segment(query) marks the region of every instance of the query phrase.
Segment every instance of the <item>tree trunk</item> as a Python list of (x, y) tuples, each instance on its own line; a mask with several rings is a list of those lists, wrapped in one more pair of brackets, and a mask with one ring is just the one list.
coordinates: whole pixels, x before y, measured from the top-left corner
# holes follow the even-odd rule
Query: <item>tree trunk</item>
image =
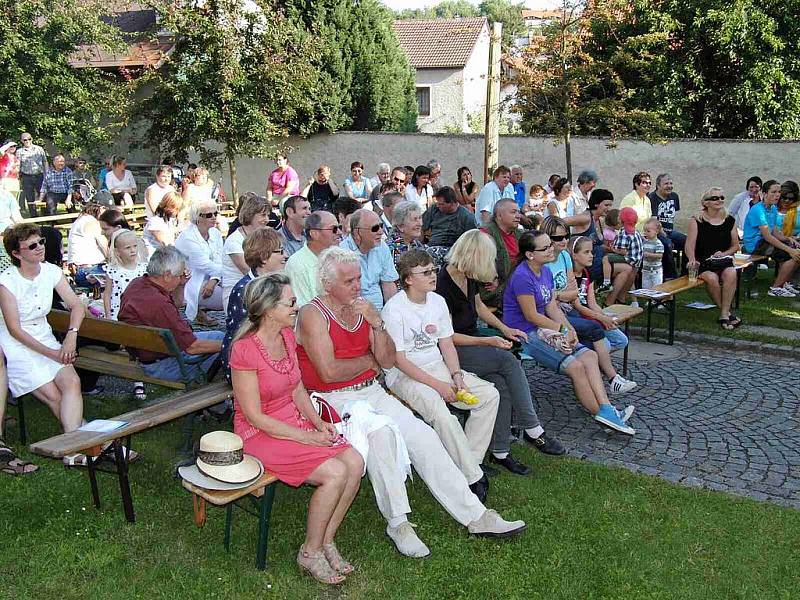
[(239, 204), (239, 200), (237, 179), (236, 162), (233, 156), (229, 155), (228, 160), (231, 183), (232, 200), (234, 208), (238, 210)]

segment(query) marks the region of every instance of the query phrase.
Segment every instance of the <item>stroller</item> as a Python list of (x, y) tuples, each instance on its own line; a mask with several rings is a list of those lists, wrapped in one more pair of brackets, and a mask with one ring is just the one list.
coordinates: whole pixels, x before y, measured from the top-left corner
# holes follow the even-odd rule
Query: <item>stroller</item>
[(73, 180), (72, 189), (72, 199), (74, 210), (79, 211), (87, 204), (92, 201), (96, 193), (95, 187), (89, 179), (81, 178), (77, 178)]

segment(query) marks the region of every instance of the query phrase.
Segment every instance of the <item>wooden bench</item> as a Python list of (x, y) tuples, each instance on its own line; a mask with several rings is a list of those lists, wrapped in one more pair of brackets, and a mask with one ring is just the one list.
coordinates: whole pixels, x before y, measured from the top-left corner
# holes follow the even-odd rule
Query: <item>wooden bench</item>
[[(109, 432), (93, 432), (77, 430), (56, 436), (30, 445), (30, 451), (46, 457), (58, 458), (77, 453), (87, 454), (87, 468), (93, 501), (97, 509), (101, 506), (96, 474), (100, 472), (109, 472), (117, 475), (125, 518), (128, 522), (135, 523), (135, 514), (128, 475), (129, 467), (128, 453), (123, 451), (123, 445), (131, 450), (131, 439), (134, 434), (145, 431), (212, 406), (228, 399), (232, 392), (230, 385), (225, 382), (218, 382), (159, 401), (139, 409), (112, 418), (125, 422), (124, 426)], [(114, 466), (114, 471), (103, 471), (97, 464), (105, 458), (112, 458)]]
[[(143, 381), (174, 389), (182, 390), (194, 382), (190, 378), (182, 353), (169, 329), (132, 325), (117, 321), (96, 318), (86, 315), (78, 333), (79, 340), (88, 340), (165, 354), (177, 360), (182, 377), (181, 381), (166, 380), (147, 375), (141, 365), (122, 350), (114, 351), (102, 346), (82, 345), (78, 350), (78, 356), (74, 366), (78, 368), (135, 381)], [(67, 311), (52, 310), (48, 315), (48, 320), (54, 332), (65, 333), (69, 328), (70, 315)], [(20, 441), (27, 445), (27, 429), (25, 421), (23, 398), (18, 398)]]
[[(221, 491), (202, 488), (182, 479), (182, 487), (192, 494), (194, 521), (198, 528), (202, 528), (206, 520), (206, 502), (215, 506), (226, 507), (226, 519), (224, 533), (224, 550), (229, 551), (230, 545), (234, 505), (258, 518), (258, 530), (256, 560), (256, 568), (263, 571), (266, 567), (267, 547), (271, 512), (278, 479), (266, 471), (259, 479), (245, 488)], [(254, 499), (260, 497), (258, 514), (254, 513), (242, 506), (236, 504), (237, 501), (250, 495)]]

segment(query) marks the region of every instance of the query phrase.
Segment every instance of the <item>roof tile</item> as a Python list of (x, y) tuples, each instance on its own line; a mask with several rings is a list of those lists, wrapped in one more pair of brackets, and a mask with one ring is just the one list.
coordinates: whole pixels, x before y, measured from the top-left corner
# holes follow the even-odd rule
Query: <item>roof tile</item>
[(461, 67), (465, 66), (483, 28), (488, 23), (485, 17), (423, 20), (396, 20), (393, 25), (400, 44), (406, 54), (412, 67), (416, 69)]

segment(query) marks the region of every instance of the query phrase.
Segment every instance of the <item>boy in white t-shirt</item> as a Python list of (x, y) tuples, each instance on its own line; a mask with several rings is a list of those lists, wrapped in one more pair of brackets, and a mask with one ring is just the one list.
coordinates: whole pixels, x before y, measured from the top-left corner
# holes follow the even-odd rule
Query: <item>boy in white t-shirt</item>
[[(382, 316), (397, 351), (395, 367), (386, 372), (386, 385), (436, 431), (452, 459), (464, 474), (472, 490), (480, 500), (484, 501), (489, 483), (481, 468), (481, 463), (490, 443), (499, 403), (499, 394), (494, 385), (460, 369), (458, 358), (453, 341), (454, 334), (451, 317), (445, 300), (435, 292), (437, 270), (430, 255), (421, 250), (411, 250), (400, 256), (396, 264), (403, 290), (391, 298), (383, 308)], [(465, 428), (461, 428), (459, 421), (448, 409), (448, 404), (470, 412)], [(477, 398), (477, 402), (470, 404), (456, 400), (456, 393), (465, 389)]]

